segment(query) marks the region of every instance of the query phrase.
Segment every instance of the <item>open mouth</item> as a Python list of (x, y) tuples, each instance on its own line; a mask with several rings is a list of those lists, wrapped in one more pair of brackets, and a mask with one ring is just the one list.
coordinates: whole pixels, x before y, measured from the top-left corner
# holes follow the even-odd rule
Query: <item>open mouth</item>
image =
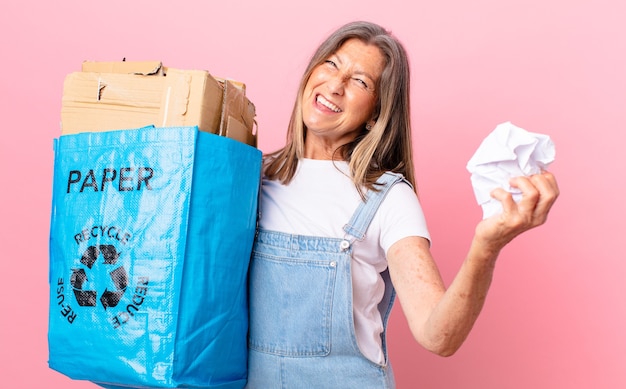
[(316, 102), (336, 113), (342, 112), (342, 111), (339, 107), (327, 100), (322, 96), (317, 94), (316, 98)]

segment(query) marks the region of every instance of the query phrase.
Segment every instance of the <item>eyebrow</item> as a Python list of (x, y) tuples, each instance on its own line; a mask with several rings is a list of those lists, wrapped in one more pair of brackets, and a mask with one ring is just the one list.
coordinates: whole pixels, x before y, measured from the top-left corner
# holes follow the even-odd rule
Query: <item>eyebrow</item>
[[(372, 76), (372, 75), (365, 71), (360, 69), (356, 69), (354, 73), (358, 75), (362, 75), (367, 77), (374, 82), (378, 81)], [(336, 58), (338, 63), (341, 64), (343, 64), (343, 62), (340, 57), (337, 53), (333, 53), (329, 58), (333, 58), (332, 57)]]

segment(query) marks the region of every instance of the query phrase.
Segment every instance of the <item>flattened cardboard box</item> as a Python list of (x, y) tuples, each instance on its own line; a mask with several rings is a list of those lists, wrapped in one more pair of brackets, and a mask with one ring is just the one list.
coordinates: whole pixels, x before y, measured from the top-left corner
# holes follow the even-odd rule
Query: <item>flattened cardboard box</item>
[[(233, 138), (256, 147), (255, 120), (255, 106), (245, 97), (245, 84), (214, 78), (207, 70), (182, 70), (165, 67), (158, 61), (138, 62), (88, 62), (83, 63), (82, 71), (71, 73), (65, 78), (61, 114), (61, 134), (129, 129), (152, 125), (159, 127), (184, 126), (198, 126), (200, 130)], [(232, 105), (226, 106), (234, 99), (229, 97), (232, 93), (239, 94)], [(225, 92), (225, 86), (228, 82), (234, 91)]]
[(256, 134), (254, 130), (256, 123), (254, 119), (255, 115), (255, 108), (245, 95), (245, 85), (237, 83), (231, 80), (220, 80), (224, 87), (222, 108), (219, 135), (235, 139), (256, 147), (257, 143)]

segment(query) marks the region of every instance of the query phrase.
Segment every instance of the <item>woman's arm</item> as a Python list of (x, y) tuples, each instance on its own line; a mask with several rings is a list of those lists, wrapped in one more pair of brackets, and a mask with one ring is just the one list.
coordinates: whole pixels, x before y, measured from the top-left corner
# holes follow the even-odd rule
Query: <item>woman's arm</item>
[(522, 199), (518, 204), (513, 200), (511, 194), (501, 189), (495, 190), (491, 195), (503, 203), (503, 214), (483, 220), (478, 224), (466, 258), (450, 286), (446, 289), (429, 249), (429, 243), (426, 239), (418, 237), (408, 237), (397, 242), (388, 250), (388, 261), (391, 276), (410, 328), (415, 339), (428, 350), (443, 356), (448, 356), (456, 352), (468, 335), (476, 320), (483, 306), (490, 286), (497, 257), (503, 247), (518, 235), (545, 222), (549, 211), (559, 194), (558, 186), (552, 173), (544, 172), (530, 177), (519, 177), (511, 180), (511, 185), (520, 189), (523, 194)]

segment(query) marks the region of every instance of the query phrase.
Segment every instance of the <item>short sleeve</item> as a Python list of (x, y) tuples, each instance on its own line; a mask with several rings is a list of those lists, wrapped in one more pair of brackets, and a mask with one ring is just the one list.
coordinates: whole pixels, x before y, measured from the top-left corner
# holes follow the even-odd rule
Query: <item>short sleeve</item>
[(401, 182), (394, 185), (389, 191), (381, 205), (378, 211), (378, 221), (380, 224), (380, 244), (386, 255), (390, 247), (398, 241), (406, 237), (413, 236), (417, 236), (425, 238), (430, 241), (430, 235), (427, 226), (425, 217), (420, 203), (416, 194), (410, 186), (406, 182)]

